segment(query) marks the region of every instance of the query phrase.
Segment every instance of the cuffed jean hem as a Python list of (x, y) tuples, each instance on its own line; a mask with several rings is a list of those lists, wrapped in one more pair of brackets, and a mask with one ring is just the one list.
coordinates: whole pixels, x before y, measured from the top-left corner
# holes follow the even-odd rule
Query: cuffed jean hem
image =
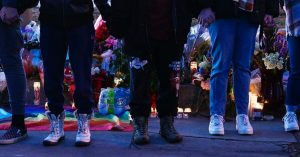
[(299, 105), (286, 105), (286, 111), (289, 112), (294, 112), (298, 111), (299, 107)]

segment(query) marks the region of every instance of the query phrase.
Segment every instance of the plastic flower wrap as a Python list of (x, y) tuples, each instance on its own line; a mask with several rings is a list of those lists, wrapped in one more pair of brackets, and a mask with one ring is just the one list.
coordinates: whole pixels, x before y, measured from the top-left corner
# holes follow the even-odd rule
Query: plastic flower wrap
[[(184, 55), (185, 58), (188, 63), (192, 61), (195, 57), (195, 54), (199, 53), (199, 51), (201, 51), (201, 52), (200, 53), (204, 53), (205, 49), (206, 48), (201, 49), (203, 48), (201, 46), (205, 45), (205, 41), (209, 41), (210, 39), (210, 38), (209, 34), (208, 34), (206, 29), (199, 24), (196, 25), (191, 27), (190, 32), (188, 35), (187, 43), (185, 44)], [(204, 50), (202, 51), (200, 50)]]
[(102, 55), (101, 53), (101, 56), (103, 59), (101, 67), (101, 69), (104, 69), (105, 71), (113, 73), (114, 71), (114, 69), (112, 69), (111, 62), (111, 61), (116, 59), (116, 57), (113, 53), (113, 51), (109, 49), (110, 50), (105, 51)]
[(2, 92), (6, 89), (7, 85), (6, 77), (5, 76), (4, 72), (0, 72), (0, 92)]
[(120, 115), (129, 109), (129, 93), (130, 93), (128, 89), (120, 88), (102, 88), (101, 91), (99, 99), (98, 108), (100, 114), (103, 115), (111, 114)]
[(40, 47), (40, 27), (36, 22), (32, 21), (25, 27), (25, 28), (22, 32), (24, 40), (25, 48), (29, 49), (27, 50), (35, 49), (39, 49)]
[(203, 55), (203, 60), (204, 61), (200, 62), (199, 66), (198, 71), (193, 77), (194, 77), (193, 83), (195, 84), (195, 82), (200, 81), (200, 85), (203, 90), (210, 90), (210, 81), (211, 65), (211, 61), (204, 56)]
[(109, 32), (105, 21), (101, 19), (103, 18), (100, 16), (99, 16), (96, 22), (95, 27), (96, 32), (95, 36), (97, 41), (102, 41), (106, 40), (109, 36)]
[(210, 76), (211, 70), (211, 63), (204, 55), (204, 61), (202, 61), (199, 65), (199, 74), (202, 76), (203, 80), (207, 80)]
[(277, 28), (273, 27), (269, 28), (264, 28), (264, 32), (263, 37), (260, 41), (256, 43), (256, 46), (254, 54), (254, 64), (255, 66), (263, 71), (268, 70), (274, 70), (275, 73), (277, 69), (278, 70), (281, 71), (286, 69), (287, 68), (288, 56), (288, 47), (286, 37), (284, 33), (281, 33), (284, 31), (277, 31)]

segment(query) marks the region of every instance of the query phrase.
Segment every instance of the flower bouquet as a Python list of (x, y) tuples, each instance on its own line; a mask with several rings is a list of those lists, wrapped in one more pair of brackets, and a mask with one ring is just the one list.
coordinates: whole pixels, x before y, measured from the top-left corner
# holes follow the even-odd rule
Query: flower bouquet
[(283, 75), (283, 72), (287, 69), (288, 55), (287, 41), (286, 38), (285, 33), (281, 32), (275, 27), (270, 27), (266, 28), (263, 28), (263, 33), (260, 38), (259, 47), (255, 50), (255, 54), (253, 60), (256, 67), (260, 69), (261, 77), (261, 83), (260, 96), (258, 101), (264, 104), (263, 115), (274, 115), (275, 113), (279, 113), (283, 106), (284, 96), (282, 79)]

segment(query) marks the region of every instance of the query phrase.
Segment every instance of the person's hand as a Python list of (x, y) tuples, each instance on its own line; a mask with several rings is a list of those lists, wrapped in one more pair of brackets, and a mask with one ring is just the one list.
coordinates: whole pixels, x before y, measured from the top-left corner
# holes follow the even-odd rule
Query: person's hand
[(215, 21), (215, 14), (212, 10), (211, 8), (205, 8), (207, 9), (203, 9), (200, 13), (198, 19), (201, 25), (202, 25), (206, 27), (207, 27), (212, 23)]
[(0, 16), (2, 21), (7, 24), (9, 25), (14, 23), (19, 19), (19, 15), (17, 10), (16, 8), (6, 7), (4, 5), (0, 11)]
[(265, 15), (264, 20), (264, 25), (267, 27), (273, 27), (275, 24), (273, 16), (269, 15)]

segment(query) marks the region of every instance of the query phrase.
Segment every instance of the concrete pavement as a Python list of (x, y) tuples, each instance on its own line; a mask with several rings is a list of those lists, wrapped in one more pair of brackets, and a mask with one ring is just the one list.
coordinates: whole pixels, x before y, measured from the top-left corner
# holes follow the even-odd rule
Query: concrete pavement
[(33, 132), (29, 132), (29, 138), (25, 141), (12, 145), (0, 146), (0, 157), (102, 157), (188, 157), (205, 157), (209, 156), (220, 157), (236, 157), (240, 156), (247, 157), (273, 157), (296, 156), (300, 147), (296, 142), (297, 141), (294, 136), (283, 131), (281, 120), (269, 121), (251, 121), (255, 130), (255, 135), (251, 136), (241, 136), (236, 133), (233, 121), (225, 123), (225, 136), (210, 136), (207, 131), (208, 125), (208, 118), (194, 118), (187, 120), (177, 120), (176, 125), (178, 129), (185, 137), (183, 143), (175, 145), (166, 143), (158, 134), (159, 127), (158, 123), (158, 119), (150, 119), (149, 129), (151, 137), (151, 142), (149, 145), (129, 148), (129, 146), (132, 134), (121, 132), (93, 132), (93, 142), (91, 146), (83, 148), (76, 148), (74, 145), (75, 136), (76, 132), (66, 132), (66, 140), (59, 145), (54, 147), (44, 147), (41, 140), (49, 133), (45, 131)]

